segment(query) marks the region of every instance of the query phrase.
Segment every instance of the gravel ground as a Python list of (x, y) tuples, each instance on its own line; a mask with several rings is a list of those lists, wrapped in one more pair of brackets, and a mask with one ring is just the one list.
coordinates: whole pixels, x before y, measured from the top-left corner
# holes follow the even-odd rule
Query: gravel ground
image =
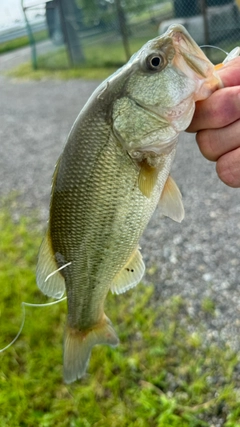
[[(166, 299), (174, 295), (180, 295), (187, 300), (190, 315), (206, 324), (207, 329), (206, 340), (214, 340), (227, 342), (236, 350), (240, 350), (240, 291), (238, 287), (240, 274), (239, 250), (240, 252), (239, 190), (229, 188), (219, 181), (215, 171), (215, 165), (205, 160), (199, 152), (193, 135), (181, 134), (179, 142), (178, 151), (172, 173), (183, 195), (186, 215), (184, 220), (180, 225), (167, 218), (160, 218), (160, 214), (156, 211), (141, 241), (142, 251), (148, 268), (154, 267), (154, 275), (147, 274), (145, 280), (155, 283), (159, 304), (163, 304)], [(13, 189), (19, 191), (26, 206), (30, 208), (35, 207), (40, 213), (42, 220), (46, 221), (47, 217), (51, 180), (55, 163), (62, 149), (71, 126), (81, 108), (98, 83), (80, 80), (64, 81), (15, 81), (0, 75), (0, 131), (1, 145), (0, 168), (0, 195), (8, 194)], [(206, 298), (211, 299), (215, 305), (216, 315), (213, 319), (203, 315), (200, 303)], [(2, 61), (2, 70), (6, 68), (6, 61)]]

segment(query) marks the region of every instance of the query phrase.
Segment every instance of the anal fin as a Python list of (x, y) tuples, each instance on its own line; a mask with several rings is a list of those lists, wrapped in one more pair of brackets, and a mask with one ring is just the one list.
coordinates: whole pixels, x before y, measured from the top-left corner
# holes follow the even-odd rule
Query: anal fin
[(145, 271), (145, 266), (140, 252), (137, 248), (131, 256), (126, 264), (118, 274), (116, 275), (110, 288), (112, 293), (119, 294), (123, 293), (132, 288), (136, 286), (141, 280), (143, 276)]
[(160, 202), (159, 202), (162, 214), (169, 217), (172, 219), (177, 222), (181, 222), (183, 220), (184, 216), (184, 207), (182, 201), (182, 196), (180, 191), (177, 185), (171, 176), (169, 176), (166, 182), (160, 198)]

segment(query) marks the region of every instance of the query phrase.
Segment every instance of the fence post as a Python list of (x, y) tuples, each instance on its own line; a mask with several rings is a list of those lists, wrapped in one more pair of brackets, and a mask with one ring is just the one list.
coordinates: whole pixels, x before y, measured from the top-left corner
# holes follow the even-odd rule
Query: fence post
[(201, 11), (203, 16), (204, 34), (204, 43), (207, 45), (209, 45), (209, 35), (208, 24), (207, 13), (206, 0), (201, 0)]
[(31, 49), (31, 52), (32, 66), (35, 71), (37, 68), (37, 64), (36, 47), (35, 40), (32, 32), (31, 27), (28, 21), (26, 13), (26, 9), (28, 9), (23, 5), (23, 1), (25, 0), (21, 0), (21, 6), (23, 11), (25, 22), (27, 32)]

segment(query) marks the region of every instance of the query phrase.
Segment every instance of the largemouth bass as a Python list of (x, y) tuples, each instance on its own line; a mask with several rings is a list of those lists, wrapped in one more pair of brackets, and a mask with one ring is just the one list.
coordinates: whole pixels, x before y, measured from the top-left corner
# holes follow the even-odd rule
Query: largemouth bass
[(57, 164), (53, 178), (48, 230), (40, 248), (37, 270), (37, 284), (44, 294), (56, 298), (61, 298), (66, 288), (68, 311), (67, 323), (64, 338), (64, 380), (68, 383), (84, 376), (92, 348), (96, 344), (118, 345), (118, 337), (110, 321), (104, 313), (104, 302), (109, 291), (120, 294), (137, 285), (143, 277), (145, 268), (139, 248), (139, 240), (158, 203), (162, 213), (179, 222), (183, 219), (184, 211), (180, 191), (169, 174), (175, 153), (178, 133), (187, 128), (193, 116), (196, 101), (204, 99), (221, 86), (221, 81), (212, 65), (183, 26), (171, 26), (165, 34), (146, 43), (124, 66), (105, 81), (97, 88), (80, 113), (71, 130), (64, 150)]

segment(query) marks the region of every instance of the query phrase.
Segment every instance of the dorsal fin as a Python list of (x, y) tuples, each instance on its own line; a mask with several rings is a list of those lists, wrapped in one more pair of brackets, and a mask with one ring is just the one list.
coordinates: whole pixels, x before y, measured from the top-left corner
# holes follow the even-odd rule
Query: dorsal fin
[(134, 287), (140, 282), (143, 276), (145, 270), (145, 266), (140, 252), (137, 248), (131, 256), (126, 264), (118, 274), (116, 275), (110, 288), (112, 293), (121, 294)]
[(171, 176), (169, 176), (166, 182), (160, 198), (160, 202), (161, 212), (164, 215), (169, 217), (175, 221), (177, 222), (181, 222), (183, 220), (184, 216), (184, 207), (182, 201), (182, 196), (180, 191), (177, 185)]

